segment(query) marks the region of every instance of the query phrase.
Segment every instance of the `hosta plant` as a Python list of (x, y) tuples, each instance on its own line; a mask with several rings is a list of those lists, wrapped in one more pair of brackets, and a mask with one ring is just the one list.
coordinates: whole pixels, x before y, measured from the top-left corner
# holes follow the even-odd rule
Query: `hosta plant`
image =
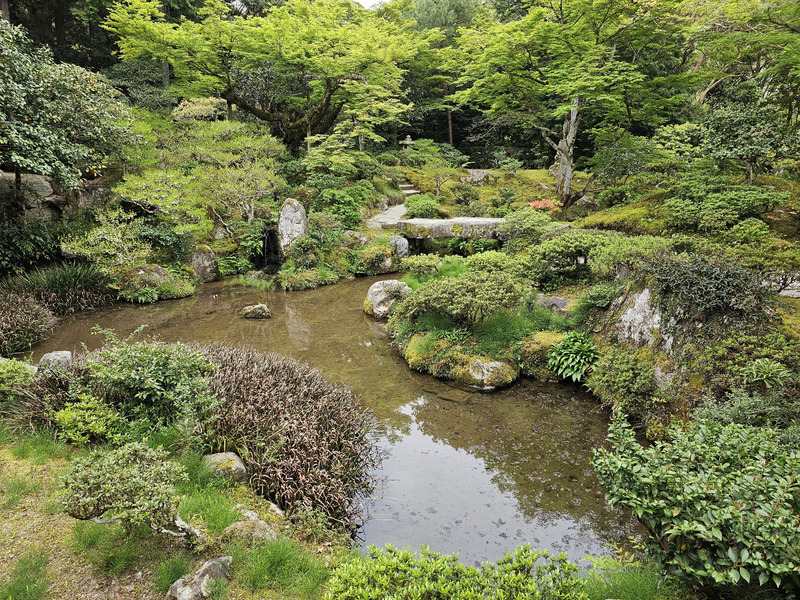
[(564, 379), (570, 379), (575, 382), (581, 381), (592, 366), (597, 362), (599, 355), (594, 342), (583, 333), (574, 331), (566, 334), (564, 340), (554, 345), (550, 353), (548, 361), (548, 368)]

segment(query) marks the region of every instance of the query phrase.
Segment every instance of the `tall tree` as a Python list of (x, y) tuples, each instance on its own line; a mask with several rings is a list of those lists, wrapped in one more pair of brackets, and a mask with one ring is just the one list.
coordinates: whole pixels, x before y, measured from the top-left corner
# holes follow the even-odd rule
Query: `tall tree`
[(461, 62), (465, 63), (462, 83), (471, 86), (458, 95), (461, 102), (481, 105), (490, 116), (516, 120), (538, 130), (555, 154), (558, 167), (557, 197), (566, 206), (575, 199), (572, 188), (576, 145), (587, 111), (601, 116), (593, 123), (592, 134), (614, 144), (638, 121), (659, 122), (660, 113), (670, 102), (658, 89), (665, 84), (666, 76), (645, 75), (644, 66), (662, 54), (676, 52), (670, 37), (670, 2), (640, 4), (623, 0), (564, 0), (558, 3), (537, 2), (523, 19), (503, 24), (484, 17), (476, 28), (464, 31), (460, 37)]
[(420, 41), (396, 25), (378, 17), (349, 0), (293, 0), (261, 17), (231, 15), (228, 6), (220, 0), (208, 0), (200, 13), (202, 21), (173, 24), (164, 21), (154, 0), (125, 0), (111, 11), (106, 27), (118, 35), (121, 54), (126, 59), (145, 57), (169, 61), (173, 67), (178, 86), (188, 95), (219, 94), (227, 103), (271, 124), (275, 132), (294, 153), (310, 136), (327, 133), (349, 103), (357, 101), (354, 91), (358, 85), (375, 86), (395, 97), (401, 96), (402, 69), (399, 65), (416, 52)]
[[(73, 187), (78, 183), (82, 167), (97, 166), (105, 155), (121, 148), (129, 132), (123, 121), (127, 111), (116, 99), (116, 93), (95, 74), (74, 65), (55, 63), (48, 49), (35, 46), (22, 29), (0, 19), (0, 166), (15, 172), (18, 198), (22, 171), (56, 177), (64, 187)], [(15, 212), (9, 207), (2, 207), (5, 213)]]

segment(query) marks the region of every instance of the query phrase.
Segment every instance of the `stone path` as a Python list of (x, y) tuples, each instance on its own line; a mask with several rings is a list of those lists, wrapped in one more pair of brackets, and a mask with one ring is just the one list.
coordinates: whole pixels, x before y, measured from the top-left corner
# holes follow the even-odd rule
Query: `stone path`
[(398, 222), (405, 216), (407, 211), (404, 204), (400, 204), (391, 207), (368, 220), (367, 221), (367, 226), (372, 229), (388, 229), (395, 228)]

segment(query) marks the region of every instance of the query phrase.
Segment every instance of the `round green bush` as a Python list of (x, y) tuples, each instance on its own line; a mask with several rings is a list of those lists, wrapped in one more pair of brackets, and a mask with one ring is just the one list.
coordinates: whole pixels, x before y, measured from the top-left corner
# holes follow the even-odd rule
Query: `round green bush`
[(437, 218), (440, 203), (428, 194), (421, 194), (407, 198), (405, 204), (407, 211), (408, 218)]

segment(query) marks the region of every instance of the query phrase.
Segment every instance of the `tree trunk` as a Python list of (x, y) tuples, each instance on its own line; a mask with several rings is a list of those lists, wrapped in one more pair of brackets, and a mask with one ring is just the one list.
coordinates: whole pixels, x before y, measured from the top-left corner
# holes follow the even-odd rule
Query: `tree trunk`
[(579, 104), (579, 98), (575, 97), (572, 103), (573, 108), (565, 117), (562, 130), (562, 135), (556, 148), (558, 164), (556, 193), (557, 199), (565, 208), (570, 204), (571, 196), (571, 187), (574, 176), (574, 147), (580, 119)]
[(228, 121), (232, 121), (233, 104), (234, 103), (229, 100), (227, 101), (226, 120)]
[(750, 162), (746, 162), (746, 166), (748, 174), (748, 183), (752, 186), (755, 182), (755, 169), (754, 164)]
[(170, 86), (170, 66), (168, 61), (164, 60), (161, 62), (162, 70), (162, 87), (167, 88)]
[[(453, 131), (452, 114), (452, 110), (448, 107), (446, 111), (447, 115), (448, 134), (449, 144), (454, 147)], [(448, 95), (448, 91), (446, 83), (442, 83), (443, 91), (443, 95), (446, 96)]]
[(10, 22), (10, 17), (9, 0), (0, 0), (0, 11), (2, 18), (9, 22)]

